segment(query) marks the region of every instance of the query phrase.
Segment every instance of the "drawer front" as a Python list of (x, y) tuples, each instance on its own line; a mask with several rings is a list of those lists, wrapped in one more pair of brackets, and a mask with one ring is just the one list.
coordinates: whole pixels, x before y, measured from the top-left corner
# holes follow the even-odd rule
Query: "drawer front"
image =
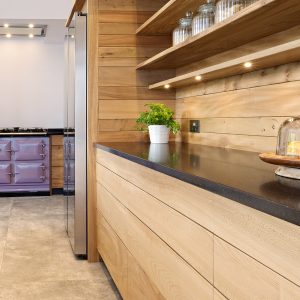
[(200, 294), (202, 300), (213, 299), (213, 287), (197, 272), (185, 261), (155, 234), (137, 218), (131, 213), (116, 199), (104, 188), (98, 185), (101, 190), (100, 195), (100, 200), (101, 212), (122, 241), (151, 281), (155, 283), (160, 293), (167, 299), (199, 299)]
[(50, 181), (47, 177), (47, 171), (45, 165), (42, 163), (35, 163), (31, 162), (33, 163), (15, 163), (15, 183), (18, 184), (33, 183), (31, 184), (38, 183), (46, 183)]
[(12, 175), (11, 172), (11, 165), (10, 163), (6, 163), (2, 162), (1, 164), (0, 162), (0, 184), (10, 184), (11, 182)]
[(127, 256), (127, 250), (126, 248), (110, 226), (105, 220), (99, 212), (97, 218), (98, 226), (97, 235), (98, 233), (97, 246), (98, 250), (108, 269), (122, 296), (125, 299), (127, 299), (127, 288), (128, 282), (127, 271), (128, 267)]
[(261, 300), (274, 299), (300, 299), (300, 288), (271, 270), (232, 246), (220, 239), (215, 237), (215, 255), (214, 260), (215, 264), (214, 277), (215, 281), (214, 283), (215, 287), (225, 295), (228, 299), (245, 300), (257, 299)]
[(1, 141), (0, 139), (0, 161), (10, 161), (11, 159), (11, 141), (6, 139), (2, 139)]
[(26, 161), (43, 160), (47, 158), (48, 156), (48, 148), (46, 143), (45, 140), (41, 139), (33, 138), (28, 138), (24, 139), (17, 139), (13, 142), (14, 158), (17, 161)]
[(146, 274), (139, 265), (133, 256), (128, 252), (128, 292), (127, 290), (128, 296), (128, 300), (139, 300), (143, 299), (152, 300), (163, 300), (165, 299), (159, 291), (155, 284), (151, 282)]
[(203, 228), (194, 222), (145, 192), (135, 186), (99, 164), (97, 166), (97, 173), (98, 181), (108, 190), (128, 209), (165, 242), (181, 256), (204, 277), (210, 282), (213, 283), (213, 234)]
[(97, 161), (101, 164), (140, 188), (155, 197), (228, 242), (257, 260), (271, 269), (292, 281), (300, 286), (300, 227), (281, 220), (202, 189), (137, 164), (102, 150), (97, 150)]

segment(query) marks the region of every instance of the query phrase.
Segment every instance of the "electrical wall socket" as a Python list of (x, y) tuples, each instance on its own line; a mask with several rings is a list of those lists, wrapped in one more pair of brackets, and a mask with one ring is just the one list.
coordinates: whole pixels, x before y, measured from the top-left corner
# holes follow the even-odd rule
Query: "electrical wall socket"
[(190, 132), (195, 133), (200, 133), (200, 120), (190, 120)]

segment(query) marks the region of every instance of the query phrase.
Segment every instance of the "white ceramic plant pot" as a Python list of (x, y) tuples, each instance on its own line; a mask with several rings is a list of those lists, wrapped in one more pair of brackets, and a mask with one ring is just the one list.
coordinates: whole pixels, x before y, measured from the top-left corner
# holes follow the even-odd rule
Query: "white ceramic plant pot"
[(151, 143), (161, 144), (165, 144), (169, 142), (169, 139), (170, 129), (164, 125), (152, 125), (148, 126), (150, 138)]

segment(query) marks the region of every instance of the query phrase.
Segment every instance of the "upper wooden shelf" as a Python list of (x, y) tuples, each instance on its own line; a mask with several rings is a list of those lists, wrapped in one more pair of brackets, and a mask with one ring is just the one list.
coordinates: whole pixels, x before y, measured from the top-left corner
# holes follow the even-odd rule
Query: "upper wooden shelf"
[(177, 25), (180, 18), (184, 17), (185, 13), (190, 10), (194, 11), (202, 4), (206, 2), (205, 0), (170, 0), (158, 11), (150, 18), (143, 24), (137, 29), (136, 33), (140, 35), (148, 35), (167, 34), (172, 32)]
[[(300, 39), (274, 47), (235, 59), (205, 68), (179, 76), (154, 84), (149, 86), (149, 89), (164, 89), (166, 84), (173, 88), (177, 88), (190, 85), (197, 83), (196, 76), (201, 76), (201, 82), (205, 82), (221, 78), (252, 72), (256, 70), (263, 69), (287, 63), (295, 62), (300, 60)], [(248, 62), (251, 62), (252, 66), (248, 69), (243, 65)]]
[(191, 38), (185, 42), (167, 49), (137, 66), (137, 69), (164, 69), (176, 68), (190, 64), (248, 43), (278, 32), (286, 30), (300, 24), (300, 0), (260, 0), (231, 17), (222, 22), (214, 25), (204, 32)]

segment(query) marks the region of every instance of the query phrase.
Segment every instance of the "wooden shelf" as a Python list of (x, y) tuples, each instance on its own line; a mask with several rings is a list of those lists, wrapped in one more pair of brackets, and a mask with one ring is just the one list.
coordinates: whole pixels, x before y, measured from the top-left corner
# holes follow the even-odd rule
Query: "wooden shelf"
[[(157, 83), (149, 86), (150, 89), (163, 89), (167, 84), (174, 88), (191, 85), (199, 82), (194, 78), (199, 75), (202, 77), (201, 82), (213, 80), (241, 74), (275, 66), (300, 60), (300, 40), (296, 40), (291, 42), (274, 47), (248, 55), (219, 64), (205, 68)], [(244, 67), (244, 63), (248, 62), (252, 62), (252, 67), (248, 69)]]
[(136, 33), (140, 35), (148, 35), (167, 34), (171, 33), (178, 23), (179, 19), (183, 17), (187, 11), (192, 10), (190, 11), (195, 11), (200, 5), (206, 2), (205, 0), (170, 0), (158, 11), (149, 19), (137, 29)]
[(300, 0), (260, 0), (246, 8), (233, 16), (222, 22), (214, 25), (204, 32), (191, 38), (183, 43), (167, 49), (142, 63), (136, 69), (168, 69), (181, 67), (201, 60), (237, 47), (250, 42), (287, 29), (291, 28), (300, 24)]

